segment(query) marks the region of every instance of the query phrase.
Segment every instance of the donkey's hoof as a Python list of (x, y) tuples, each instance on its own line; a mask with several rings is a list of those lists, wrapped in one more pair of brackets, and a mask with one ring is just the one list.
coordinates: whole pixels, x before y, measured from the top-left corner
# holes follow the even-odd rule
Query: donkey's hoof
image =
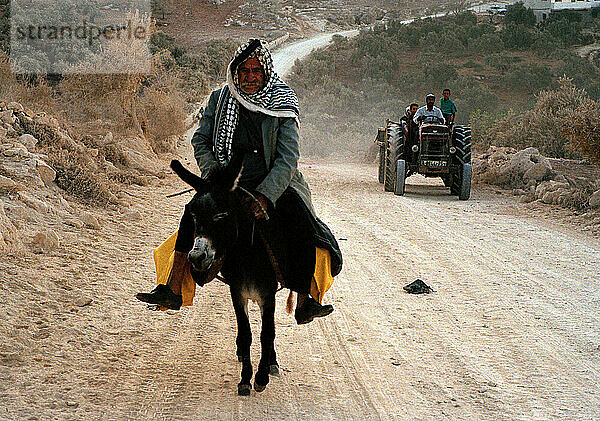
[(251, 385), (249, 384), (240, 384), (242, 383), (238, 384), (238, 395), (242, 396), (246, 396), (250, 395), (251, 389)]
[(279, 376), (280, 374), (280, 372), (278, 364), (271, 364), (269, 368), (269, 374), (272, 376)]
[(255, 382), (254, 384), (254, 388), (256, 391), (257, 392), (261, 392), (265, 390), (267, 385), (259, 385), (259, 384)]

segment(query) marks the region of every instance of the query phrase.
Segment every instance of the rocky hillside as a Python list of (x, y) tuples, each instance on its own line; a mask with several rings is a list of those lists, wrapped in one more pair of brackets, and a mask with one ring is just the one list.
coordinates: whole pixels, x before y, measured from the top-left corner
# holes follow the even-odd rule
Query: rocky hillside
[(300, 38), (312, 33), (373, 24), (391, 18), (404, 18), (455, 10), (470, 2), (454, 0), (416, 2), (412, 0), (397, 1), (385, 0), (368, 1), (364, 0), (250, 0), (155, 0), (154, 5), (154, 14), (158, 19), (158, 25), (167, 33), (191, 51), (195, 51), (199, 41), (228, 37), (238, 41), (257, 36), (268, 39), (275, 33), (286, 32), (293, 38)]
[(122, 188), (129, 184), (148, 185), (158, 183), (160, 178), (164, 178), (167, 162), (154, 153), (148, 142), (141, 138), (115, 138), (110, 132), (102, 138), (85, 137), (78, 139), (71, 136), (66, 128), (62, 127), (55, 118), (44, 113), (34, 113), (16, 102), (0, 102), (0, 254), (18, 254), (23, 251), (42, 253), (57, 247), (60, 243), (59, 232), (66, 226), (82, 229), (101, 229), (103, 219), (94, 213), (109, 209), (121, 211), (124, 218), (134, 218), (123, 205), (126, 198)]
[(578, 223), (587, 227), (590, 231), (600, 234), (600, 168), (585, 161), (546, 158), (535, 148), (529, 148), (519, 151), (513, 148), (503, 147), (490, 147), (488, 151), (474, 156), (473, 161), (473, 182), (479, 184), (485, 184), (499, 187), (519, 198), (522, 203), (545, 206), (549, 205), (556, 208), (567, 208), (584, 218)]

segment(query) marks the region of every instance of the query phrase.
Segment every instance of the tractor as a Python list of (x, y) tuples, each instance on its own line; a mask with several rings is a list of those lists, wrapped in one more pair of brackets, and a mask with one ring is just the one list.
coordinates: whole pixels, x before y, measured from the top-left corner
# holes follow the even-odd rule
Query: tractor
[(435, 117), (430, 116), (423, 120), (415, 133), (409, 132), (406, 121), (396, 122), (387, 119), (384, 127), (379, 128), (376, 142), (379, 147), (379, 182), (383, 184), (385, 191), (391, 191), (398, 195), (404, 195), (406, 178), (413, 174), (421, 174), (427, 177), (441, 177), (445, 186), (450, 188), (451, 195), (457, 195), (460, 200), (466, 200), (470, 198), (471, 182), (471, 129), (467, 126), (457, 125), (450, 127), (444, 124)]

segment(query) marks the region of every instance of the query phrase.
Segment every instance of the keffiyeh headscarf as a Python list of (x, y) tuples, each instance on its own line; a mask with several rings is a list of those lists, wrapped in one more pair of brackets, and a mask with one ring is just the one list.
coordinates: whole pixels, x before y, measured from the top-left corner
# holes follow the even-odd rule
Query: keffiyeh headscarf
[[(221, 91), (218, 102), (215, 115), (215, 127), (213, 133), (213, 140), (215, 157), (220, 165), (226, 165), (231, 158), (233, 136), (238, 123), (239, 110), (240, 104), (248, 110), (276, 117), (291, 117), (298, 120), (299, 115), (298, 100), (295, 92), (284, 83), (274, 70), (271, 54), (262, 40), (253, 39), (239, 47), (227, 70), (227, 82)], [(238, 66), (246, 60), (256, 57), (264, 69), (264, 85), (262, 89), (252, 94), (245, 93), (240, 87), (237, 72)]]

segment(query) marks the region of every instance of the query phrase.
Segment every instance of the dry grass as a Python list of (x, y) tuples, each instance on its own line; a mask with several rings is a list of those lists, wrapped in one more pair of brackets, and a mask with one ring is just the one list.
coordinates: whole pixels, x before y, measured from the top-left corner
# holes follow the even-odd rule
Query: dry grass
[(484, 150), (490, 145), (506, 146), (521, 149), (528, 147), (536, 147), (545, 156), (561, 158), (576, 158), (582, 155), (588, 156), (593, 159), (598, 159), (598, 153), (600, 142), (600, 119), (598, 115), (598, 104), (589, 98), (584, 90), (574, 86), (572, 80), (563, 76), (559, 81), (559, 88), (555, 90), (543, 91), (538, 95), (534, 108), (528, 111), (519, 113), (512, 110), (501, 116), (494, 116), (483, 113), (473, 115), (471, 119), (473, 130), (477, 130), (479, 137), (477, 146), (478, 150)]
[[(51, 87), (46, 83), (43, 75), (20, 78), (11, 73), (9, 58), (0, 51), (0, 101), (17, 101), (32, 111), (31, 117), (40, 112), (48, 114), (21, 122), (25, 132), (34, 135), (39, 141), (37, 151), (48, 155), (48, 162), (57, 172), (57, 184), (66, 191), (87, 201), (102, 204), (113, 201), (120, 184), (143, 184), (148, 182), (148, 175), (142, 170), (129, 169), (130, 162), (123, 162), (122, 147), (130, 147), (154, 160), (157, 154), (172, 152), (185, 129), (185, 118), (189, 107), (187, 102), (200, 102), (214, 84), (214, 79), (224, 68), (237, 44), (230, 40), (207, 43), (198, 55), (173, 55), (169, 49), (156, 52), (151, 58), (150, 73), (102, 73), (109, 69), (119, 69), (142, 57), (145, 45), (123, 39), (102, 46), (102, 55), (91, 56), (84, 62), (76, 65)], [(135, 15), (131, 17), (151, 26), (146, 18)], [(109, 131), (113, 140), (107, 141)]]
[(92, 159), (84, 154), (74, 155), (64, 150), (57, 149), (49, 151), (49, 163), (57, 172), (55, 183), (61, 188), (71, 194), (78, 197), (83, 198), (95, 204), (103, 205), (108, 203), (111, 199), (113, 195), (110, 191), (107, 176), (94, 170), (95, 165)]
[(568, 123), (560, 127), (561, 134), (570, 140), (572, 148), (584, 156), (590, 159), (590, 161), (600, 165), (600, 103), (589, 100), (573, 110), (568, 115)]
[(11, 72), (9, 56), (4, 52), (0, 50), (0, 99), (4, 101), (17, 101), (27, 108), (37, 112), (38, 111), (55, 112), (55, 103), (54, 94), (51, 87), (47, 84), (44, 78), (35, 76), (27, 77), (18, 76)]
[(184, 122), (186, 116), (185, 105), (181, 97), (171, 92), (164, 92), (153, 89), (149, 89), (145, 94), (144, 100), (141, 106), (140, 114), (144, 125), (144, 134), (148, 139), (153, 150), (158, 153), (169, 152), (174, 150), (176, 145), (175, 138), (183, 133), (186, 128)]

